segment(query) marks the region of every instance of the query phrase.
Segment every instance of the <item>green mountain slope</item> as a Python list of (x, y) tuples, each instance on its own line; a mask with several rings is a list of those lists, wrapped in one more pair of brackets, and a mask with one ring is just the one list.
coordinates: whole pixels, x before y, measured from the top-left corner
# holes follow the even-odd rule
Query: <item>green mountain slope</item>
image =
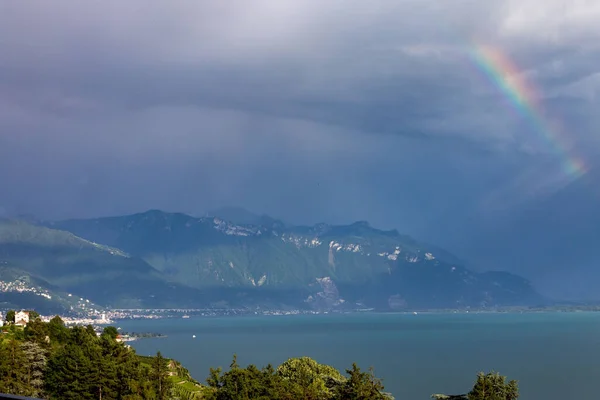
[(100, 242), (122, 249), (132, 255), (142, 258), (155, 268), (177, 282), (199, 288), (208, 286), (253, 287), (267, 286), (284, 287), (295, 287), (307, 285), (314, 282), (316, 278), (329, 276), (339, 282), (364, 282), (389, 269), (389, 261), (397, 258), (396, 252), (401, 246), (405, 254), (417, 255), (420, 250), (417, 243), (409, 237), (400, 235), (394, 231), (386, 232), (374, 229), (364, 223), (338, 227), (323, 225), (312, 227), (295, 227), (287, 229), (277, 222), (269, 226), (235, 225), (216, 218), (195, 218), (182, 214), (169, 214), (155, 211), (123, 217), (60, 222), (54, 225), (96, 242)]
[(344, 226), (317, 225), (309, 227), (287, 227), (275, 220), (264, 217), (262, 225), (237, 225), (215, 217), (196, 218), (183, 214), (154, 211), (119, 217), (56, 222), (52, 227), (68, 231), (94, 242), (120, 249), (131, 256), (143, 260), (161, 274), (163, 279), (200, 291), (210, 297), (226, 300), (228, 296), (261, 302), (268, 292), (269, 299), (294, 298), (297, 303), (322, 308), (360, 306), (388, 309), (407, 308), (510, 305), (541, 301), (527, 280), (504, 273), (476, 274), (457, 264), (457, 258), (446, 252), (434, 250), (397, 231), (381, 231), (362, 221)]
[(42, 279), (31, 275), (27, 272), (14, 266), (3, 260), (0, 264), (0, 309), (13, 309), (17, 308), (32, 309), (44, 314), (60, 313), (61, 314), (67, 313), (77, 315), (99, 314), (105, 309), (87, 299), (64, 292), (57, 287)]
[(139, 258), (129, 256), (123, 251), (80, 238), (69, 232), (29, 224), (21, 221), (3, 220), (0, 224), (0, 265), (6, 265), (26, 273), (26, 275), (43, 281), (55, 288), (89, 299), (104, 305), (124, 307), (160, 305), (170, 303), (179, 305), (186, 300), (186, 295), (191, 291), (166, 281), (161, 273)]

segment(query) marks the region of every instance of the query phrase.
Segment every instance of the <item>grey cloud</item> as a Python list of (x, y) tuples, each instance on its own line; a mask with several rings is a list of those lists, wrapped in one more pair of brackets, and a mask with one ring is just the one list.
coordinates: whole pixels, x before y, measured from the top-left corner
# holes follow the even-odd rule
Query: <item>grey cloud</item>
[[(466, 1), (432, 2), (427, 8), (414, 1), (346, 2), (342, 3), (294, 2), (279, 7), (266, 0), (254, 3), (226, 2), (217, 7), (210, 2), (185, 3), (135, 2), (105, 2), (88, 5), (66, 2), (31, 13), (26, 7), (11, 3), (1, 28), (10, 40), (4, 43), (3, 53), (11, 56), (5, 68), (8, 85), (20, 76), (23, 83), (33, 77), (34, 93), (23, 100), (59, 112), (65, 108), (74, 111), (97, 110), (98, 102), (115, 106), (145, 107), (175, 105), (228, 108), (331, 123), (367, 131), (433, 135), (443, 132), (480, 139), (484, 130), (492, 140), (515, 140), (509, 129), (499, 129), (488, 121), (482, 121), (483, 126), (449, 124), (455, 128), (442, 130), (437, 122), (458, 114), (488, 112), (499, 100), (474, 97), (473, 71), (464, 53), (471, 37), (478, 37), (492, 42), (502, 40), (502, 30), (515, 6), (510, 3), (485, 3)], [(40, 85), (48, 87), (46, 97), (38, 97)], [(37, 30), (19, 29), (34, 23)], [(555, 56), (548, 44), (543, 50)], [(516, 41), (513, 26), (510, 44)]]
[[(596, 134), (600, 31), (595, 27), (600, 11), (595, 5), (563, 0), (444, 1), (438, 0), (313, 1), (126, 1), (80, 2), (61, 0), (50, 3), (5, 2), (0, 7), (0, 179), (0, 202), (5, 214), (34, 213), (50, 218), (120, 214), (152, 208), (198, 213), (225, 205), (240, 205), (298, 222), (370, 220), (374, 225), (397, 229), (450, 248), (484, 268), (505, 267), (537, 277), (542, 268), (530, 257), (528, 263), (514, 262), (530, 248), (543, 253), (544, 240), (522, 238), (517, 234), (524, 224), (537, 224), (544, 228), (528, 230), (552, 243), (564, 238), (540, 215), (527, 219), (528, 212), (538, 207), (563, 216), (562, 225), (568, 225), (568, 210), (580, 197), (591, 196), (596, 179), (594, 162), (600, 148)], [(584, 157), (592, 168), (589, 174), (576, 182), (565, 180), (560, 168), (565, 155), (557, 152), (467, 57), (473, 43), (489, 45), (507, 53), (539, 95), (540, 108), (563, 125), (562, 137), (573, 155)], [(554, 258), (553, 273), (578, 249), (574, 243)], [(577, 221), (568, 230), (579, 236), (589, 233), (589, 225)], [(595, 219), (592, 207), (583, 203), (581, 218)], [(539, 281), (551, 288), (558, 277)], [(502, 247), (519, 249), (516, 255), (507, 255)], [(589, 265), (594, 258), (581, 257), (581, 265)]]

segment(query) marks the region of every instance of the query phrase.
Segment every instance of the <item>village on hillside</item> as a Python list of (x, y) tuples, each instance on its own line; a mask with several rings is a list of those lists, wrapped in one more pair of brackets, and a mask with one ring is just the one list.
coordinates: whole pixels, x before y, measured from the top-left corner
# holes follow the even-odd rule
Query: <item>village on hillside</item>
[[(54, 318), (58, 317), (66, 327), (81, 326), (91, 326), (99, 337), (106, 326), (114, 322), (104, 312), (97, 318), (76, 318), (58, 315), (52, 316), (43, 316), (33, 310), (20, 310), (18, 311), (10, 310), (4, 313), (0, 310), (0, 334), (5, 334), (10, 331), (9, 326), (17, 327), (24, 329), (32, 322), (36, 320), (46, 323), (50, 322)], [(128, 342), (143, 338), (155, 338), (166, 337), (165, 335), (154, 333), (130, 333), (120, 332), (115, 339), (120, 342)], [(118, 332), (122, 328), (116, 328)]]
[[(54, 316), (47, 316), (41, 315), (35, 311), (31, 310), (20, 310), (18, 311), (11, 310), (4, 312), (0, 311), (0, 329), (6, 325), (12, 325), (24, 328), (32, 321), (38, 317), (43, 322), (49, 322)], [(59, 316), (66, 326), (87, 325), (91, 325), (95, 327), (98, 332), (100, 332), (100, 325), (107, 325), (114, 322), (107, 318), (106, 314), (101, 314), (99, 318), (77, 318), (66, 316)]]

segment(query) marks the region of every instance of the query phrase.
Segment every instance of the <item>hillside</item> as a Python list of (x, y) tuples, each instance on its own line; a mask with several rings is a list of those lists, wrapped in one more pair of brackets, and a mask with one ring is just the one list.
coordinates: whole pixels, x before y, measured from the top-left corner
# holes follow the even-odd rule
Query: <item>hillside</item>
[(135, 215), (85, 220), (72, 220), (53, 223), (51, 227), (70, 232), (92, 243), (103, 243), (109, 251), (122, 252), (124, 258), (141, 261), (163, 280), (200, 291), (212, 301), (252, 305), (264, 303), (304, 305), (318, 308), (375, 307), (382, 309), (445, 308), (471, 306), (522, 305), (540, 302), (540, 298), (525, 279), (503, 272), (477, 274), (458, 264), (455, 256), (423, 244), (394, 230), (384, 231), (371, 227), (366, 221), (340, 226), (321, 224), (313, 226), (287, 226), (265, 216), (261, 225), (234, 224), (216, 217), (195, 218), (184, 214), (153, 210)]
[(436, 260), (434, 256), (413, 239), (394, 231), (383, 231), (372, 228), (365, 221), (346, 226), (331, 226), (324, 224), (308, 227), (287, 227), (272, 219), (269, 225), (239, 225), (217, 218), (195, 218), (182, 214), (171, 214), (158, 211), (149, 212), (123, 217), (57, 222), (54, 227), (67, 230), (92, 241), (109, 245), (141, 258), (176, 281), (197, 288), (216, 285), (235, 287), (285, 286), (294, 287), (315, 283), (315, 278), (329, 277), (340, 283), (362, 283), (370, 281), (380, 273), (389, 272), (392, 264), (413, 263)]
[(93, 303), (86, 299), (66, 293), (42, 279), (32, 276), (27, 272), (11, 265), (4, 261), (0, 263), (0, 309), (10, 309), (17, 308), (34, 309), (43, 314), (78, 314), (101, 313), (103, 307)]
[(139, 258), (131, 257), (123, 251), (80, 238), (69, 232), (32, 225), (24, 221), (4, 220), (0, 222), (0, 266), (10, 267), (0, 281), (6, 284), (14, 281), (15, 274), (28, 277), (45, 289), (66, 292), (106, 306), (117, 307), (157, 306), (167, 304), (178, 305), (185, 304), (190, 291), (165, 281), (161, 273)]

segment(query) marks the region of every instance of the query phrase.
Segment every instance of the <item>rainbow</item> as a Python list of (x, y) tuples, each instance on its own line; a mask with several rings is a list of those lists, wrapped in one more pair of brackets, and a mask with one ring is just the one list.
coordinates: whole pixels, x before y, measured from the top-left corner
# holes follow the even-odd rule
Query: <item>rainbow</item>
[(547, 118), (537, 92), (530, 83), (526, 81), (522, 73), (516, 66), (504, 53), (497, 49), (489, 46), (474, 45), (468, 49), (469, 58), (503, 94), (507, 97), (517, 112), (527, 120), (537, 132), (541, 134), (554, 153), (560, 157), (562, 168), (566, 176), (572, 179), (577, 179), (587, 172), (586, 164), (584, 159), (576, 155), (568, 144), (566, 133), (557, 122)]

